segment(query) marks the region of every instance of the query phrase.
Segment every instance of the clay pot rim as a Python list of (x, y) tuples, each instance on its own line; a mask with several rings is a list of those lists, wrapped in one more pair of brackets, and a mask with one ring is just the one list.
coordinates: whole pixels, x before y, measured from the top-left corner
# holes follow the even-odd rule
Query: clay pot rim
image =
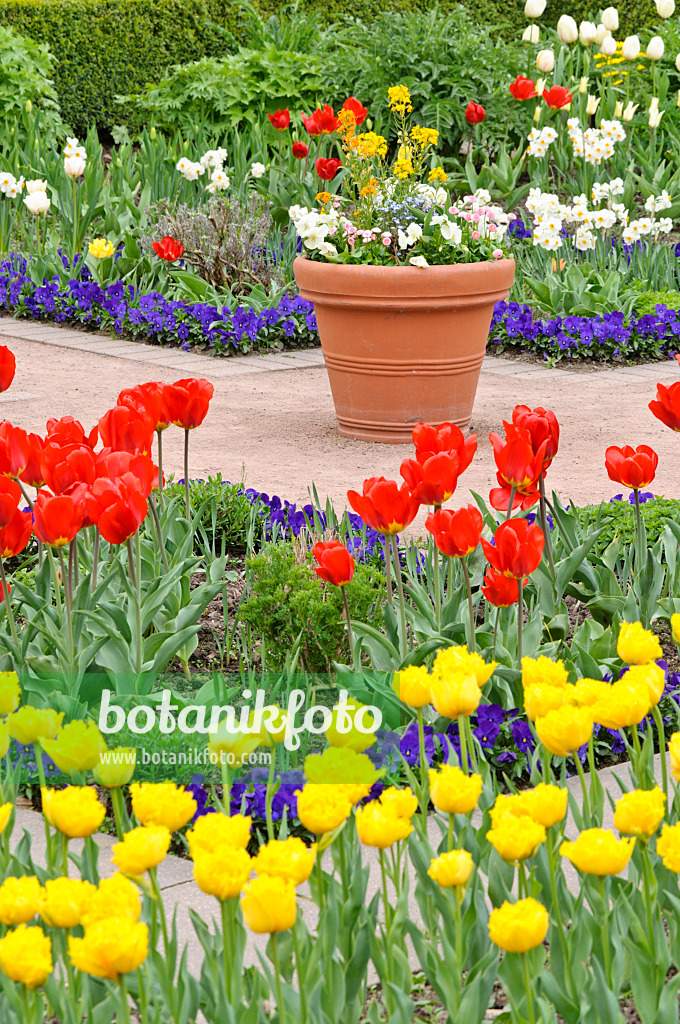
[(320, 268), (333, 268), (333, 271), (359, 272), (378, 275), (392, 272), (402, 274), (408, 274), (414, 278), (421, 277), (425, 274), (448, 273), (455, 271), (459, 273), (479, 273), (480, 268), (487, 270), (492, 267), (507, 267), (511, 264), (515, 266), (516, 262), (513, 257), (491, 260), (480, 261), (473, 263), (431, 264), (426, 267), (419, 267), (400, 265), (351, 264), (313, 260), (303, 253), (299, 253), (295, 258), (294, 264), (303, 261), (306, 266)]

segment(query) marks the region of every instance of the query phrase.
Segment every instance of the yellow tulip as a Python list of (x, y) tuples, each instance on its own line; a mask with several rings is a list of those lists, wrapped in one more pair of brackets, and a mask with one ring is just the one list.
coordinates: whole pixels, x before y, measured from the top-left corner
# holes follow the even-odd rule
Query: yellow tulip
[(285, 840), (271, 840), (259, 849), (257, 856), (253, 860), (252, 867), (256, 874), (265, 874), (290, 880), (296, 887), (308, 879), (314, 866), (317, 848), (317, 843), (308, 847), (300, 837), (291, 837)]
[(671, 617), (670, 621), (672, 633), (673, 640), (678, 644), (680, 644), (680, 613), (674, 613)]
[(517, 793), (515, 794), (498, 794), (492, 807), (490, 813), (492, 828), (496, 828), (502, 819), (507, 815), (512, 815), (516, 817), (531, 817), (524, 802), (523, 794)]
[(0, 834), (3, 833), (10, 819), (14, 806), (11, 802), (0, 805)]
[(69, 774), (90, 771), (100, 763), (100, 754), (106, 750), (106, 743), (95, 723), (76, 720), (69, 723), (60, 730), (54, 739), (42, 739), (41, 744), (42, 748), (62, 772)]
[(568, 671), (562, 661), (555, 662), (542, 655), (535, 659), (526, 656), (522, 660), (522, 684), (525, 689), (535, 685), (546, 685), (556, 687), (565, 687), (568, 683)]
[(28, 989), (34, 989), (42, 986), (53, 969), (51, 939), (38, 927), (27, 928), (25, 924), (20, 924), (18, 928), (7, 933), (0, 941), (0, 969), (12, 980), (23, 985)]
[(144, 961), (148, 953), (148, 929), (145, 924), (131, 921), (129, 917), (113, 917), (94, 922), (85, 928), (84, 938), (69, 938), (68, 945), (69, 955), (74, 966), (78, 970), (96, 977), (116, 981), (120, 976), (135, 971)]
[(485, 836), (503, 860), (516, 863), (532, 857), (546, 837), (546, 831), (544, 827), (532, 819), (526, 816), (518, 817), (512, 814), (505, 814)]
[(111, 256), (115, 249), (114, 244), (106, 239), (102, 238), (96, 238), (89, 245), (89, 251), (90, 255), (98, 259), (102, 259)]
[(96, 790), (91, 787), (69, 786), (62, 790), (57, 790), (45, 788), (41, 789), (43, 812), (50, 825), (70, 838), (84, 838), (91, 835), (100, 827), (105, 816), (105, 807), (98, 799)]
[(193, 876), (199, 888), (204, 892), (221, 900), (232, 899), (239, 895), (251, 872), (252, 861), (245, 849), (229, 848), (221, 846), (209, 851), (198, 847), (193, 856)]
[(269, 933), (276, 933), (290, 929), (295, 923), (297, 910), (296, 906), (295, 889), (292, 883), (279, 877), (261, 875), (246, 884), (241, 902), (242, 913), (245, 923), (250, 930), (258, 934)]
[(83, 912), (96, 891), (95, 886), (84, 880), (62, 877), (47, 880), (39, 898), (39, 913), (43, 921), (50, 927), (68, 929), (73, 928), (81, 923)]
[(386, 849), (395, 843), (408, 837), (414, 830), (409, 818), (399, 816), (383, 805), (378, 801), (372, 801), (356, 811), (356, 822), (357, 832), (363, 845), (381, 849)]
[(634, 679), (627, 681), (630, 671), (619, 680), (610, 685), (609, 693), (590, 708), (595, 722), (607, 728), (616, 729), (638, 725), (650, 710), (650, 701), (649, 688), (647, 684)]
[(571, 706), (565, 706), (557, 710), (551, 711), (536, 720), (535, 727), (539, 738), (548, 751), (558, 756), (567, 756), (577, 750), (591, 738), (593, 724), (593, 718), (590, 708), (579, 708)]
[(8, 725), (4, 722), (0, 722), (0, 759), (4, 758), (9, 749), (10, 743), (10, 735)]
[(209, 732), (208, 737), (209, 750), (216, 764), (224, 760), (231, 764), (239, 764), (262, 743), (259, 733), (250, 733), (242, 732), (237, 728), (232, 730), (229, 726), (227, 719), (223, 719), (217, 726), (214, 731)]
[(442, 677), (452, 674), (457, 675), (461, 672), (465, 675), (473, 675), (480, 690), (492, 675), (499, 663), (495, 662), (486, 663), (479, 653), (470, 653), (466, 645), (444, 648), (438, 652), (433, 665), (433, 674)]
[(539, 717), (543, 717), (552, 711), (557, 710), (570, 703), (575, 697), (575, 688), (570, 686), (555, 686), (551, 684), (536, 683), (524, 689), (524, 704), (526, 715), (530, 720), (535, 722)]
[(440, 855), (431, 861), (427, 874), (442, 888), (461, 888), (467, 884), (473, 869), (473, 862), (470, 853), (465, 850), (451, 850)]
[(22, 744), (26, 745), (38, 742), (46, 738), (52, 738), (58, 733), (65, 713), (45, 708), (38, 709), (29, 705), (24, 705), (8, 717), (7, 720), (10, 736)]
[(185, 790), (184, 786), (178, 786), (173, 783), (168, 782), (159, 784), (141, 783), (133, 783), (130, 787), (133, 812), (142, 825), (152, 825), (163, 826), (171, 832), (179, 830), (191, 820), (197, 809), (197, 804), (192, 795)]
[(252, 822), (251, 817), (240, 815), (227, 816), (221, 813), (213, 813), (200, 816), (194, 823), (193, 828), (185, 835), (193, 858), (198, 850), (211, 851), (217, 847), (229, 847), (235, 849), (246, 849), (250, 841)]
[(393, 690), (404, 704), (413, 708), (420, 708), (430, 703), (430, 683), (431, 677), (427, 668), (423, 666), (411, 666), (402, 671), (395, 673), (393, 679)]
[(639, 683), (646, 687), (651, 708), (658, 704), (663, 694), (666, 679), (664, 670), (655, 663), (641, 665), (634, 665), (623, 675), (623, 680), (631, 684)]
[(656, 853), (662, 857), (664, 866), (669, 870), (679, 874), (680, 870), (680, 823), (672, 826), (664, 825), (661, 834), (656, 843)]
[(170, 845), (171, 835), (168, 829), (162, 826), (142, 826), (125, 833), (122, 841), (117, 843), (112, 847), (113, 855), (111, 860), (124, 874), (136, 877), (157, 866), (166, 856)]
[(591, 828), (581, 832), (575, 842), (563, 842), (560, 847), (560, 854), (568, 859), (582, 872), (602, 877), (620, 873), (628, 864), (636, 842), (635, 838), (616, 839), (612, 832), (599, 828)]
[(506, 901), (501, 907), (493, 910), (489, 919), (489, 936), (494, 943), (507, 952), (524, 953), (542, 944), (546, 936), (549, 923), (549, 916), (546, 908), (531, 896), (512, 905)]
[[(332, 747), (350, 749), (358, 753), (363, 752), (375, 743), (375, 732), (361, 732), (354, 724), (356, 714), (366, 706), (355, 700), (349, 699), (346, 704), (347, 716), (352, 722), (351, 727), (347, 733), (338, 731), (339, 712), (337, 709), (332, 712), (330, 724), (325, 733), (328, 744)], [(373, 713), (359, 717), (363, 728), (367, 729), (371, 728), (375, 721)]]
[(614, 824), (620, 833), (637, 836), (642, 839), (648, 839), (656, 832), (664, 816), (666, 803), (666, 796), (657, 785), (649, 791), (635, 790), (624, 794), (617, 800), (615, 809)]
[(7, 926), (11, 926), (30, 922), (38, 913), (41, 894), (41, 888), (38, 879), (34, 876), (23, 876), (19, 877), (9, 876), (0, 886), (0, 923)]
[(431, 701), (438, 713), (444, 717), (453, 719), (462, 716), (469, 716), (476, 710), (480, 702), (481, 693), (474, 675), (461, 672), (448, 672), (440, 676), (433, 672), (431, 687)]
[(676, 732), (671, 735), (668, 745), (670, 760), (671, 773), (676, 781), (680, 781), (680, 732)]
[(541, 783), (532, 789), (523, 791), (521, 795), (522, 804), (531, 818), (545, 828), (549, 828), (563, 820), (566, 814), (568, 801), (568, 790), (557, 786)]
[(628, 664), (641, 665), (656, 661), (664, 656), (658, 639), (651, 630), (645, 630), (640, 622), (629, 623), (624, 621), (620, 627), (617, 645), (617, 652), (620, 659)]
[(416, 796), (410, 788), (400, 788), (393, 786), (384, 790), (381, 794), (379, 799), (381, 805), (391, 813), (399, 817), (410, 818), (414, 815), (418, 807), (418, 802)]
[(5, 716), (15, 711), (19, 705), (21, 691), (17, 673), (13, 671), (0, 672), (0, 716)]
[(303, 825), (312, 833), (321, 834), (332, 832), (348, 818), (351, 812), (352, 806), (346, 794), (342, 791), (338, 792), (338, 787), (330, 785), (307, 783), (302, 790), (296, 790), (298, 816)]
[(141, 913), (141, 899), (139, 889), (128, 879), (118, 871), (108, 878), (101, 879), (96, 890), (92, 892), (83, 909), (81, 923), (86, 927), (94, 923), (111, 917), (118, 918), (127, 918), (134, 922), (139, 921)]
[(601, 700), (606, 699), (610, 689), (610, 684), (601, 680), (597, 680), (589, 678), (583, 678), (577, 681), (574, 690), (574, 698), (577, 705), (581, 707), (591, 707)]
[(441, 812), (451, 814), (466, 814), (471, 812), (477, 805), (482, 788), (482, 777), (476, 774), (467, 775), (457, 766), (442, 764), (439, 770), (429, 769), (429, 774), (430, 797), (434, 806)]
[(366, 795), (371, 786), (384, 774), (384, 770), (375, 768), (368, 755), (357, 752), (349, 748), (328, 747), (320, 754), (307, 755), (304, 764), (304, 774), (308, 783), (351, 786), (360, 785), (366, 788)]
[(120, 787), (129, 783), (133, 777), (136, 765), (136, 748), (119, 746), (106, 751), (107, 757), (100, 760), (93, 770), (93, 775), (97, 784), (109, 789)]

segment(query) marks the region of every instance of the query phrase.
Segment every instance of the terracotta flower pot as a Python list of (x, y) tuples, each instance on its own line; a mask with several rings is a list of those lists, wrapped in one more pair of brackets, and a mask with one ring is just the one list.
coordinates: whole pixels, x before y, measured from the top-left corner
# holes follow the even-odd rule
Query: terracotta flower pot
[(465, 429), (469, 424), (495, 302), (507, 298), (514, 277), (515, 263), (511, 258), (472, 264), (422, 268), (331, 264), (298, 257), (294, 263), (294, 273), (301, 295), (314, 304), (322, 350), (328, 372), (340, 433), (344, 436), (377, 442), (410, 443), (413, 424), (420, 421), (433, 423), (451, 421)]

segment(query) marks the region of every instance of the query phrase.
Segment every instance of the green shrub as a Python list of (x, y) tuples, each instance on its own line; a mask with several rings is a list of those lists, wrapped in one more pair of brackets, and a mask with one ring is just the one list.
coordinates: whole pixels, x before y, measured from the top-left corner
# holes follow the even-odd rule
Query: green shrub
[(0, 119), (9, 122), (26, 115), (28, 103), (41, 112), (41, 125), (52, 131), (60, 121), (58, 100), (52, 77), (56, 61), (45, 46), (16, 33), (9, 27), (0, 27), (0, 96), (2, 113)]
[[(333, 660), (347, 660), (349, 656), (343, 613), (341, 589), (322, 583), (312, 571), (313, 555), (298, 543), (272, 543), (263, 547), (260, 553), (247, 560), (246, 565), (250, 575), (250, 588), (239, 612), (241, 620), (251, 627), (253, 643), (261, 639), (264, 645), (264, 666), (265, 670), (281, 668), (301, 637), (300, 667), (310, 672), (328, 672)], [(354, 577), (346, 589), (351, 618), (364, 622), (371, 621), (384, 584), (382, 570), (373, 565), (357, 564)]]
[[(623, 546), (632, 544), (636, 534), (635, 508), (628, 500), (628, 495), (624, 492), (624, 500), (607, 502), (600, 506), (587, 506), (575, 510), (583, 525), (593, 528), (606, 527), (597, 542), (597, 551), (602, 552), (617, 538)], [(658, 497), (641, 503), (641, 512), (647, 534), (648, 544), (653, 545), (661, 537), (669, 520), (677, 522), (680, 517), (680, 500)]]
[(680, 292), (674, 291), (655, 291), (653, 292), (645, 292), (636, 299), (634, 309), (636, 315), (641, 316), (649, 314), (654, 314), (656, 310), (656, 306), (660, 304), (664, 305), (669, 309), (675, 310), (680, 309)]

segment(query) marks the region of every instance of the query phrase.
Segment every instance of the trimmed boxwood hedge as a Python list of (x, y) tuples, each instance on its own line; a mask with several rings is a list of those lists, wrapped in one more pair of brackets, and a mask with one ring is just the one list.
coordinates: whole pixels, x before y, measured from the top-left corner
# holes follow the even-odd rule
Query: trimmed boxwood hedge
[[(0, 0), (0, 24), (11, 26), (21, 34), (48, 45), (58, 61), (54, 77), (64, 120), (81, 133), (92, 123), (103, 129), (130, 121), (131, 113), (115, 101), (115, 96), (136, 93), (145, 83), (157, 81), (169, 66), (225, 53), (226, 39), (210, 25), (211, 21), (237, 34), (241, 17), (236, 0)], [(301, 0), (301, 9), (318, 9), (329, 22), (343, 14), (369, 21), (384, 9), (402, 11), (432, 8), (428, 0), (309, 0)], [(526, 25), (523, 0), (463, 0), (474, 19), (496, 26), (505, 36), (516, 37)], [(653, 0), (618, 0), (621, 24), (619, 38), (658, 22)], [(549, 0), (542, 23), (553, 25), (565, 10), (578, 19), (595, 17), (599, 7), (590, 0)], [(284, 0), (256, 0), (256, 6), (266, 15), (291, 5)], [(455, 0), (439, 0), (442, 11), (458, 6)]]

